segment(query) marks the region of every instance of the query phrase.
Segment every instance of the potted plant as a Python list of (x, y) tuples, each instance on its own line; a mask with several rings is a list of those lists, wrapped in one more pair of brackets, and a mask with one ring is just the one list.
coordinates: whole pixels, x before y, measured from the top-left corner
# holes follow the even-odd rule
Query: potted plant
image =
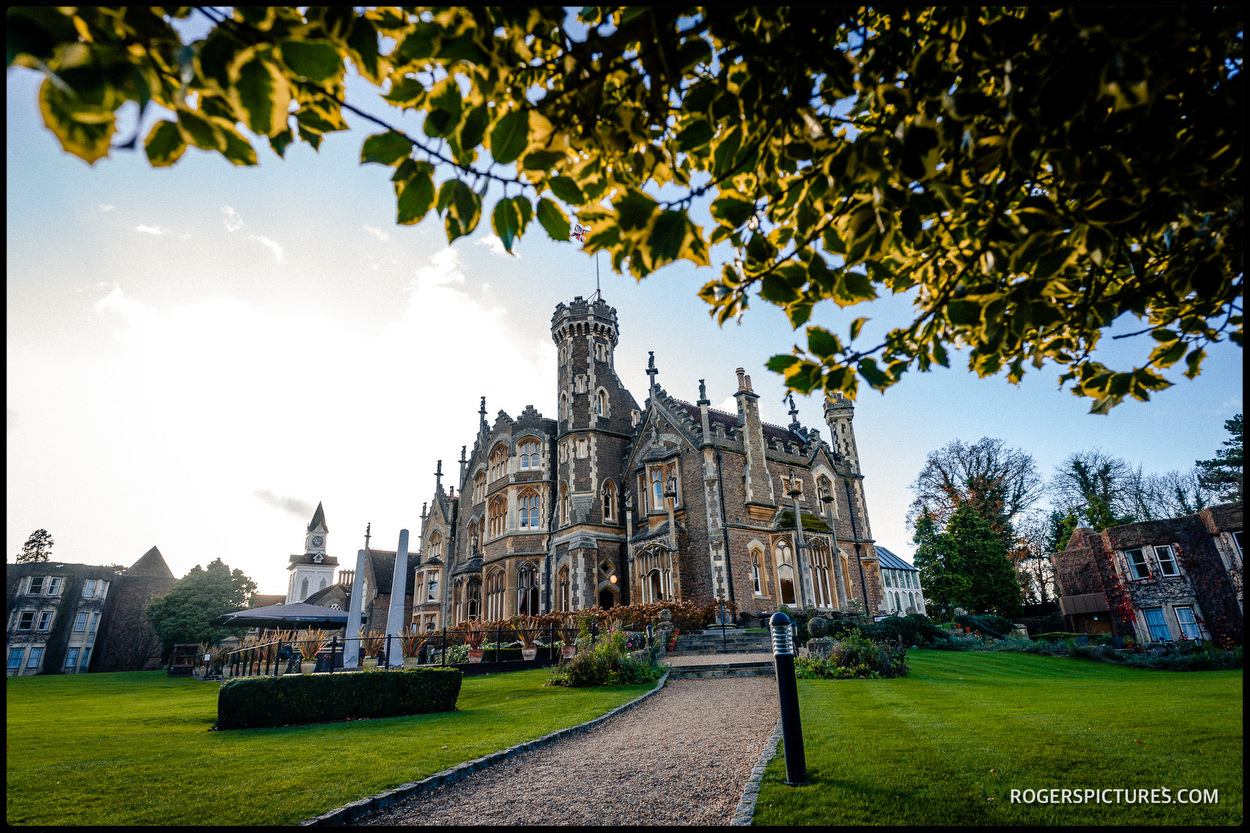
[(513, 628), (522, 644), (522, 659), (528, 661), (535, 659), (537, 652), (537, 639), (543, 627), (542, 621), (537, 617), (527, 615), (515, 617), (512, 622)]
[(558, 633), (562, 643), (561, 652), (564, 659), (571, 659), (576, 655), (577, 623), (576, 615), (568, 614), (561, 618)]
[(318, 653), (328, 645), (328, 635), (323, 629), (307, 630), (301, 639), (296, 643), (296, 647), (302, 659), (300, 669), (302, 674), (312, 674), (316, 667)]
[(363, 656), (361, 664), (364, 670), (372, 670), (377, 668), (378, 662), (378, 654), (382, 651), (385, 638), (381, 631), (370, 630), (372, 631), (358, 631), (360, 638), (360, 646)]
[(400, 634), (399, 640), (403, 653), (403, 665), (405, 669), (417, 667), (419, 663), (419, 655), (426, 641), (419, 631), (409, 629)]
[(486, 632), (486, 625), (482, 619), (476, 619), (469, 622), (464, 630), (466, 643), (468, 647), (468, 659), (470, 663), (478, 663), (482, 661), (484, 652), (482, 646)]

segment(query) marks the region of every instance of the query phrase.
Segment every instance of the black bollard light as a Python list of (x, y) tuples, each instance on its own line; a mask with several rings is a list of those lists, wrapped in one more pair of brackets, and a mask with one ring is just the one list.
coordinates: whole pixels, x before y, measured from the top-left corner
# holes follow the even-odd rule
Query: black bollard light
[(778, 684), (783, 741), (785, 748), (786, 784), (792, 786), (808, 784), (806, 771), (794, 665), (793, 643), (790, 630), (791, 621), (787, 615), (779, 611), (770, 618), (770, 630), (772, 634), (776, 680)]

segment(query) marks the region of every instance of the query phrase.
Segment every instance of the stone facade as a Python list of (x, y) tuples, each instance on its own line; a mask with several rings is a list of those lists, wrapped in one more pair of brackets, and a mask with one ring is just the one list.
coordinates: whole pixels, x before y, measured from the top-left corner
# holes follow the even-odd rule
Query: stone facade
[(1065, 551), (1054, 556), (1061, 611), (1073, 632), (1112, 633), (1144, 643), (1163, 643), (1186, 640), (1212, 640), (1222, 644), (1242, 644), (1243, 599), (1242, 503), (1213, 506), (1196, 514), (1173, 519), (1116, 526), (1098, 533), (1085, 528), (1076, 529)]
[[(711, 409), (702, 388), (694, 405), (661, 389), (653, 355), (648, 364), (650, 387), (642, 408), (615, 372), (615, 353), (620, 333), (615, 310), (604, 301), (578, 299), (557, 305), (550, 327), (558, 354), (556, 373), (558, 412), (552, 420), (529, 406), (516, 419), (502, 411), (489, 423), (484, 396), (473, 446), (460, 449), (459, 493), (444, 488), (440, 461), (433, 499), (423, 510), (412, 621), (425, 629), (469, 620), (663, 600), (683, 600), (705, 605), (721, 597), (737, 603), (740, 612), (759, 616), (785, 606), (877, 613), (883, 600), (848, 400), (831, 398), (825, 408), (833, 445), (794, 420), (787, 428), (763, 423), (749, 377), (739, 368), (736, 414)], [(795, 508), (803, 524), (802, 539), (796, 541)]]
[[(558, 356), (555, 375), (558, 411), (553, 420), (529, 406), (514, 418), (501, 410), (490, 422), (483, 396), (473, 445), (460, 448), (458, 486), (444, 487), (443, 461), (438, 463), (433, 497), (423, 505), (420, 534), (412, 546), (411, 621), (417, 629), (435, 629), (472, 620), (666, 600), (690, 601), (702, 605), (724, 598), (753, 620), (781, 607), (878, 614), (883, 605), (883, 586), (873, 543), (849, 400), (831, 397), (824, 407), (832, 445), (797, 422), (795, 407), (787, 427), (763, 423), (749, 376), (737, 369), (736, 413), (711, 409), (702, 383), (694, 405), (662, 390), (653, 354), (648, 362), (649, 391), (642, 407), (616, 374), (615, 353), (620, 334), (616, 310), (603, 301), (578, 299), (557, 305), (550, 325)], [(365, 610), (384, 588), (370, 549)], [(328, 600), (339, 589), (308, 598)]]

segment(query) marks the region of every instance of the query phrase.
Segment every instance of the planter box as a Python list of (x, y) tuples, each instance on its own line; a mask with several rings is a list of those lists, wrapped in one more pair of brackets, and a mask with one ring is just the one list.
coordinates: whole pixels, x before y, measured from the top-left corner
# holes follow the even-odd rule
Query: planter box
[(473, 649), (471, 647), (468, 651), (468, 658), (470, 663), (479, 663), (483, 661), (484, 649)]

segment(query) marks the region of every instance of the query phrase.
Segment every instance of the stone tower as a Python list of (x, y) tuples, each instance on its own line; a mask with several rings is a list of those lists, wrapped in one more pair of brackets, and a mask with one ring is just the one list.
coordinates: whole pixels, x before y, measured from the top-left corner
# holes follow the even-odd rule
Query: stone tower
[(639, 407), (614, 370), (614, 353), (619, 337), (616, 310), (601, 299), (587, 301), (579, 296), (568, 304), (560, 303), (553, 314), (551, 332), (558, 351), (557, 383), (558, 425), (556, 440), (555, 509), (552, 521), (555, 558), (553, 575), (554, 607), (565, 597), (571, 610), (599, 605), (610, 606), (624, 600), (622, 555), (625, 536), (622, 513), (624, 482), (621, 464), (639, 414)]

